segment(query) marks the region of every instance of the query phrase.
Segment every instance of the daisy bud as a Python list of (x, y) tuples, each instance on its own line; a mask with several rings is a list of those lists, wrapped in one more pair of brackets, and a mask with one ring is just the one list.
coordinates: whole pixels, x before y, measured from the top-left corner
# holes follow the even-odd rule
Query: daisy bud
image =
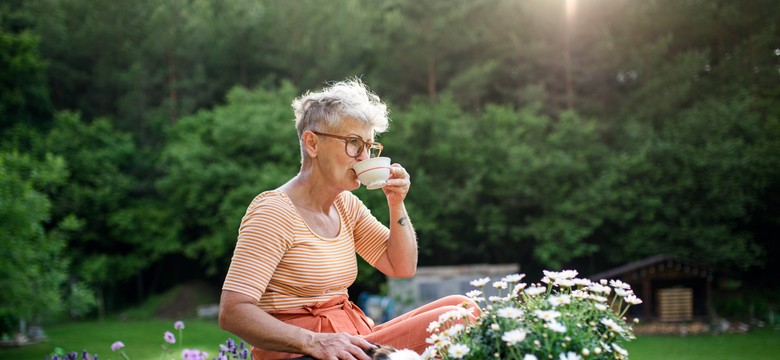
[(602, 352), (600, 347), (595, 347), (593, 353), (594, 351), (594, 354), (598, 355), (602, 353), (600, 352)]
[(582, 355), (586, 357), (589, 356), (590, 352), (587, 348), (584, 348), (581, 353), (582, 353)]

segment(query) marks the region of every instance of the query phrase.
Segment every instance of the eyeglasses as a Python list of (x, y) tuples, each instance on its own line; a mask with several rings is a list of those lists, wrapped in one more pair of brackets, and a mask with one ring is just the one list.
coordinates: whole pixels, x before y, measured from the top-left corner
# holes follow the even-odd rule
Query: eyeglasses
[(370, 158), (379, 157), (383, 148), (382, 144), (375, 142), (367, 142), (360, 137), (350, 136), (343, 136), (312, 131), (314, 134), (339, 139), (345, 142), (345, 151), (349, 157), (358, 158), (364, 151), (368, 152)]

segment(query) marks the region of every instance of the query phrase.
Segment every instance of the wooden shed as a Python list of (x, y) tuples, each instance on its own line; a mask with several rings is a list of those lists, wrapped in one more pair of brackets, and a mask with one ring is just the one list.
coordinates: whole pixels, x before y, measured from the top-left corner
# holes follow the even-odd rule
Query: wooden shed
[(709, 317), (711, 313), (712, 303), (712, 285), (714, 278), (714, 271), (710, 268), (687, 260), (665, 255), (657, 255), (589, 276), (592, 281), (598, 281), (602, 279), (617, 280), (630, 284), (635, 294), (644, 302), (632, 307), (629, 312), (629, 316), (640, 318), (645, 321), (678, 322), (686, 322)]

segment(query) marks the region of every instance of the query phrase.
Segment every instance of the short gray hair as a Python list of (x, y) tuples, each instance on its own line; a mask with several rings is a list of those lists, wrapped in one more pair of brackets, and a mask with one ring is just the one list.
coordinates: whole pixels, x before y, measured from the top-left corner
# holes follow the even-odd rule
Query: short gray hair
[(332, 83), (327, 87), (317, 92), (306, 92), (291, 103), (295, 114), (295, 120), (297, 132), (300, 139), (306, 130), (321, 131), (323, 122), (330, 129), (337, 129), (341, 127), (344, 117), (350, 117), (372, 128), (375, 135), (387, 130), (389, 123), (387, 105), (358, 78), (351, 78), (340, 82)]

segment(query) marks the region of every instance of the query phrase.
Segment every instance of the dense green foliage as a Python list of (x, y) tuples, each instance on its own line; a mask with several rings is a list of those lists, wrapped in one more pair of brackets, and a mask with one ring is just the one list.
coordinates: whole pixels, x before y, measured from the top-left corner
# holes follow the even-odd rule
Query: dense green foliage
[[(729, 1), (723, 0), (595, 0), (576, 2), (541, 0), (416, 1), (410, 0), (355, 1), (229, 1), (198, 0), (154, 1), (14, 0), (0, 3), (0, 120), (2, 244), (14, 257), (1, 274), (29, 262), (29, 271), (2, 277), (2, 288), (16, 288), (47, 271), (53, 275), (37, 285), (48, 300), (63, 289), (72, 315), (80, 313), (94, 294), (108, 312), (187, 279), (205, 277), (219, 283), (226, 271), (240, 218), (254, 195), (287, 181), (297, 170), (300, 158), (289, 102), (303, 91), (351, 76), (360, 76), (391, 105), (392, 127), (380, 138), (386, 154), (409, 169), (414, 183), (407, 204), (420, 238), (421, 265), (516, 262), (524, 269), (578, 267), (584, 275), (660, 252), (681, 256), (739, 273), (764, 274), (779, 269), (770, 259), (780, 252), (775, 240), (780, 224), (780, 5), (774, 0)], [(382, 220), (387, 210), (380, 193), (361, 189), (356, 192)], [(60, 307), (55, 301), (32, 302), (15, 316), (42, 315)], [(0, 308), (5, 314), (30, 294), (6, 292)], [(366, 269), (358, 280), (361, 287), (375, 287), (376, 274)], [(566, 16), (565, 3), (577, 3), (575, 15)]]

